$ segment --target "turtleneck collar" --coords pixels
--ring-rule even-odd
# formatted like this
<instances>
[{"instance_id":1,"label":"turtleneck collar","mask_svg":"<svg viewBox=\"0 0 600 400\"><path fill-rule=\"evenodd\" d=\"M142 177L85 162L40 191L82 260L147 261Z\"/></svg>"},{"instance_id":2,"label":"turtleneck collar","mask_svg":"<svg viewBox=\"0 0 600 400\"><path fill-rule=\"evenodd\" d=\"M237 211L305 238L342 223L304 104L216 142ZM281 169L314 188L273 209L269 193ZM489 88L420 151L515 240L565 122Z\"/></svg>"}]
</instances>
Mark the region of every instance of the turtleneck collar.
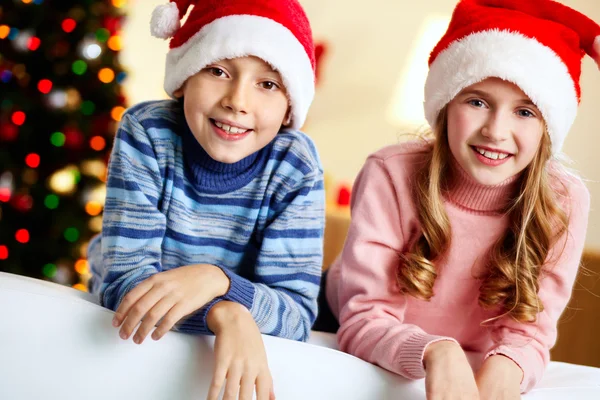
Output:
<instances>
[{"instance_id":1,"label":"turtleneck collar","mask_svg":"<svg viewBox=\"0 0 600 400\"><path fill-rule=\"evenodd\" d=\"M484 185L477 182L469 173L464 170L456 160L452 156L450 164L450 176L448 182L448 189L446 193L448 200L462 207L472 211L488 213L497 213L505 211L514 195L518 189L520 181L520 174L515 175L496 185Z\"/></svg>"},{"instance_id":2,"label":"turtleneck collar","mask_svg":"<svg viewBox=\"0 0 600 400\"><path fill-rule=\"evenodd\" d=\"M198 142L187 125L183 133L183 152L186 163L193 176L195 185L202 191L214 193L226 193L240 188L246 185L255 177L260 174L266 164L273 142L256 152L234 163L225 163L214 160L210 156Z\"/></svg>"}]
</instances>

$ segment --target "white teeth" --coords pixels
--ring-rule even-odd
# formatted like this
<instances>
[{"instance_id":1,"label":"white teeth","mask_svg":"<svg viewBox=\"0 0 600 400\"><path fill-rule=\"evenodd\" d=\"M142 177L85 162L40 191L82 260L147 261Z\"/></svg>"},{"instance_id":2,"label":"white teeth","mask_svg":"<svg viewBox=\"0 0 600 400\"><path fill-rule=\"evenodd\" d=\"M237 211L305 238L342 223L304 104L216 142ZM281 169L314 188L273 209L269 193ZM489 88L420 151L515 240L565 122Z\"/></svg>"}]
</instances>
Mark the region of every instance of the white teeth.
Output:
<instances>
[{"instance_id":1,"label":"white teeth","mask_svg":"<svg viewBox=\"0 0 600 400\"><path fill-rule=\"evenodd\" d=\"M500 159L501 161L509 156L509 154L503 153L494 152L486 150L479 148L475 147L476 151L482 155L489 159L496 160Z\"/></svg>"},{"instance_id":2,"label":"white teeth","mask_svg":"<svg viewBox=\"0 0 600 400\"><path fill-rule=\"evenodd\" d=\"M240 128L230 126L222 123L218 121L214 121L216 126L225 131L232 134L239 134L247 132L248 131Z\"/></svg>"}]
</instances>

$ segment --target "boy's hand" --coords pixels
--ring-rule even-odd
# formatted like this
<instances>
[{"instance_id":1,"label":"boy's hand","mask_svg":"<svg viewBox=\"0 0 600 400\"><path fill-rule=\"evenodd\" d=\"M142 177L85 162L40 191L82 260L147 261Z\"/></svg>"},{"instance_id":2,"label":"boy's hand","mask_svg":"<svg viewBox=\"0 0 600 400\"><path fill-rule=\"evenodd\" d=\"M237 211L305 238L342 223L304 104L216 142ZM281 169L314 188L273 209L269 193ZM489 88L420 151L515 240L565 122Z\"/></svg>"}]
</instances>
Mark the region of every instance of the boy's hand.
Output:
<instances>
[{"instance_id":1,"label":"boy's hand","mask_svg":"<svg viewBox=\"0 0 600 400\"><path fill-rule=\"evenodd\" d=\"M438 341L427 346L424 357L426 372L426 377L425 379L427 400L475 400L480 399L473 372L464 352L460 346L456 343L451 341Z\"/></svg>"},{"instance_id":2,"label":"boy's hand","mask_svg":"<svg viewBox=\"0 0 600 400\"><path fill-rule=\"evenodd\" d=\"M517 400L521 398L520 393L520 385L523 375L521 368L513 361L509 358L501 355L494 355L485 360L481 368L476 375L476 379L481 399L500 400Z\"/></svg>"},{"instance_id":3,"label":"boy's hand","mask_svg":"<svg viewBox=\"0 0 600 400\"><path fill-rule=\"evenodd\" d=\"M215 349L215 367L214 374L207 400L216 400L226 380L225 390L223 400L237 400L239 395L239 400L251 400L256 386L257 400L274 400L273 384L261 335L257 326L248 309L238 303L227 301L221 301L210 310L207 317L208 328L216 334Z\"/></svg>"},{"instance_id":4,"label":"boy's hand","mask_svg":"<svg viewBox=\"0 0 600 400\"><path fill-rule=\"evenodd\" d=\"M120 330L121 338L128 339L137 325L142 321L133 339L135 343L140 344L157 323L161 321L152 335L153 340L158 340L167 332L183 317L201 308L216 297L224 295L229 290L229 279L219 267L206 264L185 266L155 274L141 283L127 294L116 311L113 321L113 326L118 327L123 324Z\"/></svg>"}]
</instances>

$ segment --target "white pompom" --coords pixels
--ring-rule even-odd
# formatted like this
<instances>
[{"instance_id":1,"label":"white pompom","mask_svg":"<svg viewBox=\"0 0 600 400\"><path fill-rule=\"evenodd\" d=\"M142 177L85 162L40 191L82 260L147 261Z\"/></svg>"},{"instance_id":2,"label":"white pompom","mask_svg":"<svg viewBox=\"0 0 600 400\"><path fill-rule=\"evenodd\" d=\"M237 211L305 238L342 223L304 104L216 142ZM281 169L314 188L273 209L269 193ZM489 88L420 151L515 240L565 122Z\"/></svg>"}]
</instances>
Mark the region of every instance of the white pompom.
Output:
<instances>
[{"instance_id":1,"label":"white pompom","mask_svg":"<svg viewBox=\"0 0 600 400\"><path fill-rule=\"evenodd\" d=\"M160 5L156 7L153 11L150 24L151 32L152 35L159 38L166 39L172 37L180 27L180 19L178 7L174 2L169 2L168 4Z\"/></svg>"}]
</instances>

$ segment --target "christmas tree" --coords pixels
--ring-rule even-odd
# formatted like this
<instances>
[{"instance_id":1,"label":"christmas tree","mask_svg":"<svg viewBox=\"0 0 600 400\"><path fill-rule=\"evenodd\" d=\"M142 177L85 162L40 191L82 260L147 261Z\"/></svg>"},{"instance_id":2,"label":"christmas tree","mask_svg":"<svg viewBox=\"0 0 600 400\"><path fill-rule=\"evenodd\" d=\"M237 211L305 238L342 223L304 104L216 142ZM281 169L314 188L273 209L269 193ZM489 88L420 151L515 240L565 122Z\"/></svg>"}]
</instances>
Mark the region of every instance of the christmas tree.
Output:
<instances>
[{"instance_id":1,"label":"christmas tree","mask_svg":"<svg viewBox=\"0 0 600 400\"><path fill-rule=\"evenodd\" d=\"M122 25L124 0L13 0L0 2L0 271L46 279L83 289L89 274L85 253L89 239L101 229L101 216L105 192L106 167L114 133L125 107L121 84L126 76L118 61L121 44L120 30Z\"/></svg>"}]
</instances>

